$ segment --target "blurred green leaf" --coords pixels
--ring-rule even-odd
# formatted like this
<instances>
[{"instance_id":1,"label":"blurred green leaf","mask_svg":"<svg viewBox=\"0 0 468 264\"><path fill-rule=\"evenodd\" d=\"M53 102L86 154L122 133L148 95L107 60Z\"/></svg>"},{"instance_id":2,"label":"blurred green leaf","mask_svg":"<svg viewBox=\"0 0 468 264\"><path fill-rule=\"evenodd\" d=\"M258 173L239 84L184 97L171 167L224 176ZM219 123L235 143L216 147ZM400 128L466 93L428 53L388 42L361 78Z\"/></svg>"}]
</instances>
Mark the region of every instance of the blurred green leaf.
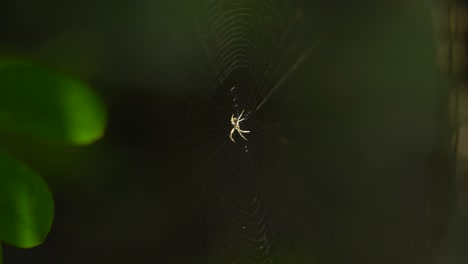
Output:
<instances>
[{"instance_id":1,"label":"blurred green leaf","mask_svg":"<svg viewBox=\"0 0 468 264\"><path fill-rule=\"evenodd\" d=\"M17 160L4 153L0 152L0 240L11 245L22 248L27 248L39 245L45 238L51 228L54 211L54 207L52 195L48 187L41 177Z\"/></svg>"},{"instance_id":2,"label":"blurred green leaf","mask_svg":"<svg viewBox=\"0 0 468 264\"><path fill-rule=\"evenodd\" d=\"M11 59L2 59L0 63L0 129L9 132L23 134L46 142L75 144L79 145L90 143L102 137L105 128L106 118L105 110L102 102L88 86L72 78L37 66L29 62Z\"/></svg>"}]
</instances>

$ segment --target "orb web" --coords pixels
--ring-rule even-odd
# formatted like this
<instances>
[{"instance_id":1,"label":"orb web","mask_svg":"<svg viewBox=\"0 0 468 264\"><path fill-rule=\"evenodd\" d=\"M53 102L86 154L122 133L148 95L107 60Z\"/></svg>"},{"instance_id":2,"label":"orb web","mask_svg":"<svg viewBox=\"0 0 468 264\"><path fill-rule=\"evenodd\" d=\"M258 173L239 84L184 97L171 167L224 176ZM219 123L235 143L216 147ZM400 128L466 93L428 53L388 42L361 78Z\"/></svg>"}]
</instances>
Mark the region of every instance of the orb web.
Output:
<instances>
[{"instance_id":1,"label":"orb web","mask_svg":"<svg viewBox=\"0 0 468 264\"><path fill-rule=\"evenodd\" d=\"M209 215L209 263L279 263L276 226L274 219L274 206L271 201L269 191L272 160L271 140L264 132L269 130L268 111L274 109L274 105L260 108L267 100L288 73L287 69L295 68L283 56L290 51L287 37L295 17L290 1L272 1L218 0L208 2L204 8L206 15L202 16L199 33L212 71L209 78L212 82L205 88L198 88L203 96L197 100L191 120L192 127L201 131L190 136L190 140L200 161L197 165L205 183L210 186L207 214ZM233 134L234 143L229 136L233 126L230 122L231 116L238 117L246 118L240 124L240 128L251 132L243 134L247 140L243 139L236 130Z\"/></svg>"}]
</instances>

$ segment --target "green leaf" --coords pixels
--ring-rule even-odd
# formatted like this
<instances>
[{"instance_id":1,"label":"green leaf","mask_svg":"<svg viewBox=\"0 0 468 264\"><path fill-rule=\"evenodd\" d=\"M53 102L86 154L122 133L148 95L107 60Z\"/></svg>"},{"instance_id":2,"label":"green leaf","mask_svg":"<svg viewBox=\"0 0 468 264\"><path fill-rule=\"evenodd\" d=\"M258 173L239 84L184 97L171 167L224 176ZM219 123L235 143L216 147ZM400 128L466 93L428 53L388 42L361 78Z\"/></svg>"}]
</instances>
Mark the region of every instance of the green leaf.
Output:
<instances>
[{"instance_id":1,"label":"green leaf","mask_svg":"<svg viewBox=\"0 0 468 264\"><path fill-rule=\"evenodd\" d=\"M0 240L6 243L17 247L24 248L33 247L42 243L51 228L54 211L54 205L52 195L48 187L41 177L17 160L0 151Z\"/></svg>"},{"instance_id":2,"label":"green leaf","mask_svg":"<svg viewBox=\"0 0 468 264\"><path fill-rule=\"evenodd\" d=\"M77 145L88 144L102 137L105 128L106 116L104 105L91 89L83 83L70 77L36 66L32 63L25 61L10 59L2 59L0 63L0 130L12 133L18 133L38 139L46 142L75 144Z\"/></svg>"}]
</instances>

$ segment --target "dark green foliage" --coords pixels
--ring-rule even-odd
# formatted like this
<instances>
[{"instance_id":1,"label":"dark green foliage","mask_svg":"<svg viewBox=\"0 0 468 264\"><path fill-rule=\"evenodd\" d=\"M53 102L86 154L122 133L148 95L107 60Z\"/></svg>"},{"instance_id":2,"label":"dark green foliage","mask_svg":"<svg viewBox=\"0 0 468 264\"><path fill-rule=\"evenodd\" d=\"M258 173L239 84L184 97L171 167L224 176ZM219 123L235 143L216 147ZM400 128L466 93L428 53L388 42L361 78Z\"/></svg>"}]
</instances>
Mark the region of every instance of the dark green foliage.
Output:
<instances>
[{"instance_id":1,"label":"dark green foliage","mask_svg":"<svg viewBox=\"0 0 468 264\"><path fill-rule=\"evenodd\" d=\"M82 145L91 143L103 136L106 121L106 115L104 107L99 98L84 84L67 76L48 70L26 61L11 59L0 59L0 132L25 136L47 143L58 144ZM50 230L52 224L54 212L54 204L52 195L47 185L40 176L25 165L0 149L0 241L21 248L29 248L41 244ZM0 264L3 258L0 251Z\"/></svg>"},{"instance_id":2,"label":"dark green foliage","mask_svg":"<svg viewBox=\"0 0 468 264\"><path fill-rule=\"evenodd\" d=\"M82 83L69 77L30 64L16 62L4 64L0 60L0 129L29 136L46 142L76 144L86 144L94 141L102 136L105 124L105 113L103 105L90 89Z\"/></svg>"},{"instance_id":3,"label":"dark green foliage","mask_svg":"<svg viewBox=\"0 0 468 264\"><path fill-rule=\"evenodd\" d=\"M51 192L41 177L19 161L4 153L0 153L0 216L0 240L4 242L17 247L26 248L35 246L41 243L45 238L50 229L52 223L54 206Z\"/></svg>"}]
</instances>

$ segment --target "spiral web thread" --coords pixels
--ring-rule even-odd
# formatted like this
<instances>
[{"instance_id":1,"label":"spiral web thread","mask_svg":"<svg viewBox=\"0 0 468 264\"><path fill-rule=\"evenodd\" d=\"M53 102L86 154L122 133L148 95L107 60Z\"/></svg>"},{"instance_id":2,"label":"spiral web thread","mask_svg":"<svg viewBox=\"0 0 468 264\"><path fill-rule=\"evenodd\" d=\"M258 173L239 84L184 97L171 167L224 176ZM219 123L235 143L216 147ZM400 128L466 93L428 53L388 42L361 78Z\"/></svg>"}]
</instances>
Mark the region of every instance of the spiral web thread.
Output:
<instances>
[{"instance_id":1,"label":"spiral web thread","mask_svg":"<svg viewBox=\"0 0 468 264\"><path fill-rule=\"evenodd\" d=\"M275 229L272 220L272 207L268 197L269 154L263 137L254 128L263 122L261 111L256 111L282 77L281 57L287 50L285 46L288 31L294 18L291 5L285 1L215 0L207 4L207 34L205 46L214 71L211 88L207 93L206 116L210 116L205 127L213 127L205 133L216 139L200 151L200 156L207 156L203 166L214 192L209 209L212 231L210 246L210 263L278 263L278 254L275 242ZM245 119L240 128L253 132L245 135L249 141L243 140L235 131L234 136L236 143L230 141L228 133L232 126L228 123L231 115L238 117L243 111Z\"/></svg>"}]
</instances>

